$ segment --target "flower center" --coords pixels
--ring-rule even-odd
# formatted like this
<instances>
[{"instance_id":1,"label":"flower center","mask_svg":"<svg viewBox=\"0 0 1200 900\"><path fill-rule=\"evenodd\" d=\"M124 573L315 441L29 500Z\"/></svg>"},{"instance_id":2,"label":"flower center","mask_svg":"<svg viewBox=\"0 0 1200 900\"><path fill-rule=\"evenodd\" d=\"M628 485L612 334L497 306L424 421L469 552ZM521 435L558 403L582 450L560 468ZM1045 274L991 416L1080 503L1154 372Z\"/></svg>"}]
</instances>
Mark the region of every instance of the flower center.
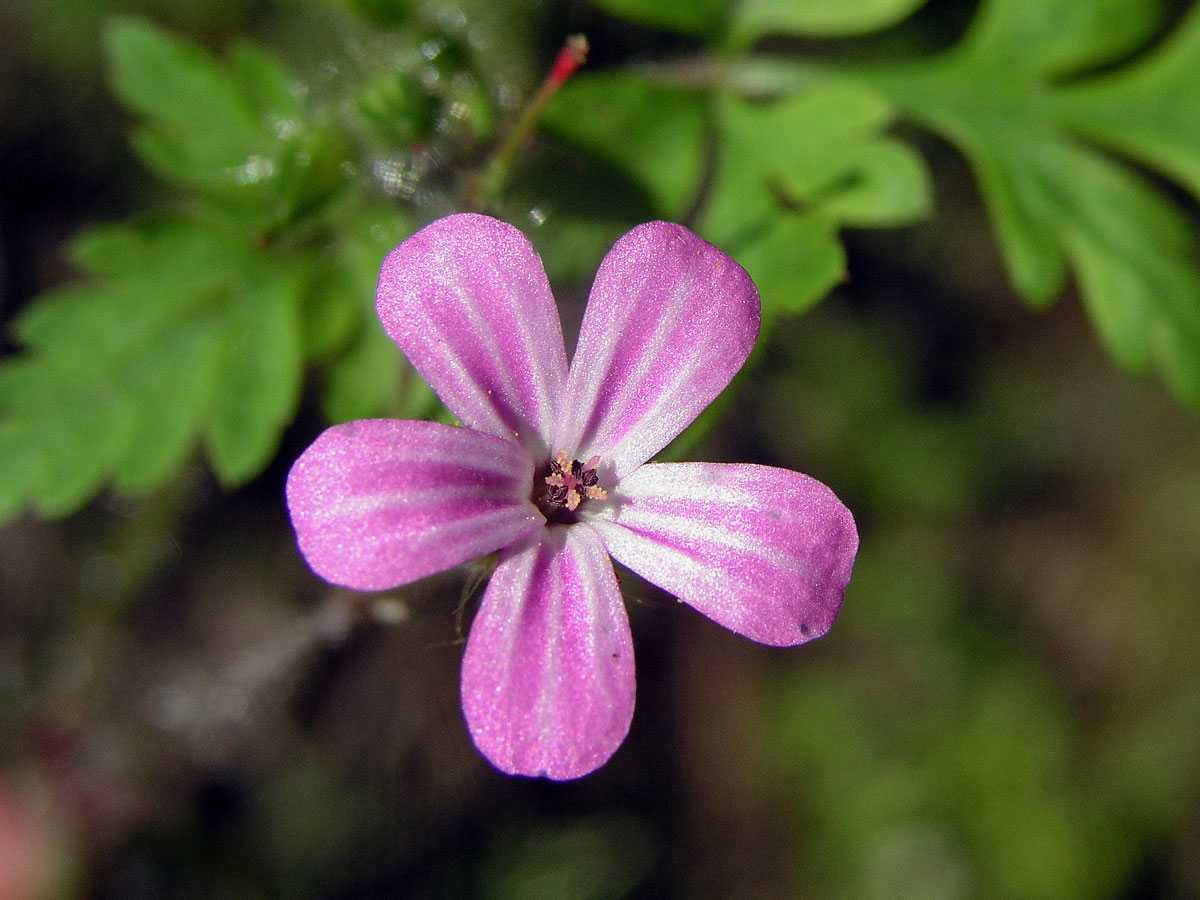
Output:
<instances>
[{"instance_id":1,"label":"flower center","mask_svg":"<svg viewBox=\"0 0 1200 900\"><path fill-rule=\"evenodd\" d=\"M560 451L550 462L548 474L535 479L533 498L549 521L562 521L569 518L585 500L606 498L607 493L598 483L598 469L600 458L595 455L585 462L569 459L564 451Z\"/></svg>"}]
</instances>

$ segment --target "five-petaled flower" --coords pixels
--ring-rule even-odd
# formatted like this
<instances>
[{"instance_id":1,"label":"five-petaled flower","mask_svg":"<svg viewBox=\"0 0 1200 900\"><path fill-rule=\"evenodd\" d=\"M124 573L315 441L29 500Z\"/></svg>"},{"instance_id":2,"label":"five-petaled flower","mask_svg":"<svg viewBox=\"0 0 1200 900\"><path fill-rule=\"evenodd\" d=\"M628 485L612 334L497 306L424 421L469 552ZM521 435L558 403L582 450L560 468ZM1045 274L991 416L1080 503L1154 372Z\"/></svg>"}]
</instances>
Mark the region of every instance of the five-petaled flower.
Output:
<instances>
[{"instance_id":1,"label":"five-petaled flower","mask_svg":"<svg viewBox=\"0 0 1200 900\"><path fill-rule=\"evenodd\" d=\"M481 752L503 772L569 780L606 763L628 732L634 705L634 663L629 625L610 557L720 624L763 644L793 646L826 633L840 608L859 540L851 514L827 487L804 474L760 465L647 462L701 412L741 369L757 337L760 320L759 296L748 274L731 258L679 225L652 221L620 238L601 264L590 295L575 355L568 367L559 317L540 258L517 228L485 216L461 213L434 222L395 248L382 265L376 308L385 329L464 427L422 421L366 420L330 427L299 457L288 477L287 500L301 551L314 571L332 583L366 591L394 588L498 550L500 557L469 633L462 669L461 698L470 733Z\"/></svg>"}]
</instances>

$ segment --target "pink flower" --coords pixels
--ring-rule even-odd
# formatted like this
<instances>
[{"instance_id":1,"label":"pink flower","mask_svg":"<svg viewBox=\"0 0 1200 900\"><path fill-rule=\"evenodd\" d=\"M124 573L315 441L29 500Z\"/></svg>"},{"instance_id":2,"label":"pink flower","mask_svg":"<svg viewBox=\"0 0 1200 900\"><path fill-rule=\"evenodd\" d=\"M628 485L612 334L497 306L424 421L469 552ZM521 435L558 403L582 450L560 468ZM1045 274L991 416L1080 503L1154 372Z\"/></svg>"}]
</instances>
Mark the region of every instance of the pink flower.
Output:
<instances>
[{"instance_id":1,"label":"pink flower","mask_svg":"<svg viewBox=\"0 0 1200 900\"><path fill-rule=\"evenodd\" d=\"M460 214L437 220L401 244L383 262L376 307L385 329L465 428L424 421L367 420L331 427L297 460L288 477L287 500L301 550L314 572L333 583L360 590L391 589L495 551L501 554L468 636L460 691L466 720L478 749L503 772L568 780L589 773L607 761L628 733L634 705L634 661L629 626L610 556L723 626L763 644L792 646L825 634L837 615L859 542L852 515L827 487L804 474L760 465L647 463L726 387L753 347L761 323L758 293L746 272L733 260L680 225L652 221L629 232L609 251L595 278L574 358L568 367L561 326L540 258L518 229L484 215Z\"/></svg>"}]
</instances>

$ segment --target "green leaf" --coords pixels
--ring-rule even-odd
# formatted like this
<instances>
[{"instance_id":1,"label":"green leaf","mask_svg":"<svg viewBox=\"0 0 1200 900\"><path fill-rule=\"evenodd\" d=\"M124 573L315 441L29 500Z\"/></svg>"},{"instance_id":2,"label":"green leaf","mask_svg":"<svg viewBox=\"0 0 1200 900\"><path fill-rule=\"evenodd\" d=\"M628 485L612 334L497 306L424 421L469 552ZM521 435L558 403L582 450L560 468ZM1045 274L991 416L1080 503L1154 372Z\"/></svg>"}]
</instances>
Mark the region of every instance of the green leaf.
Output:
<instances>
[{"instance_id":1,"label":"green leaf","mask_svg":"<svg viewBox=\"0 0 1200 900\"><path fill-rule=\"evenodd\" d=\"M909 224L929 215L932 205L932 190L928 172L919 154L906 144L893 139L881 139L863 144L849 152L846 161L850 171L843 179L830 185L825 198L819 200L820 208L834 219L848 226L861 227L897 226ZM795 182L785 173L782 185L796 194Z\"/></svg>"},{"instance_id":2,"label":"green leaf","mask_svg":"<svg viewBox=\"0 0 1200 900\"><path fill-rule=\"evenodd\" d=\"M357 93L354 99L354 109L375 143L385 147L407 146L429 136L435 126L435 110L431 96L421 88L415 74L390 69L374 75Z\"/></svg>"},{"instance_id":3,"label":"green leaf","mask_svg":"<svg viewBox=\"0 0 1200 900\"><path fill-rule=\"evenodd\" d=\"M1159 5L1119 3L1115 0L1051 0L1034 4L1016 0L991 0L960 46L930 61L859 70L866 81L891 98L898 108L955 143L971 163L991 212L1012 280L1020 293L1032 306L1047 306L1061 293L1069 272L1077 277L1088 312L1107 350L1124 366L1138 372L1155 363L1179 398L1200 405L1200 274L1197 270L1195 234L1170 202L1140 175L1104 155L1076 135L1084 130L1184 180L1194 190L1200 186L1200 155L1190 136L1200 137L1200 92L1192 89L1199 74L1200 15L1193 13L1174 40L1151 52L1133 68L1063 86L1060 74L1108 62L1140 45L1159 20Z\"/></svg>"},{"instance_id":4,"label":"green leaf","mask_svg":"<svg viewBox=\"0 0 1200 900\"><path fill-rule=\"evenodd\" d=\"M0 508L16 512L32 499L43 513L53 515L68 512L88 499L110 466L110 460L119 454L128 441L128 413L120 401L114 402L95 375L86 371L82 359L61 358L58 365L40 366L28 360L12 361L0 369L0 451L4 452L5 478L0 486Z\"/></svg>"},{"instance_id":5,"label":"green leaf","mask_svg":"<svg viewBox=\"0 0 1200 900\"><path fill-rule=\"evenodd\" d=\"M1008 61L1010 74L1062 75L1111 62L1143 45L1163 20L1162 0L1073 0L991 0L983 5L960 50L969 56L994 62Z\"/></svg>"},{"instance_id":6,"label":"green leaf","mask_svg":"<svg viewBox=\"0 0 1200 900\"><path fill-rule=\"evenodd\" d=\"M844 248L838 237L836 221L821 213L781 215L773 219L765 232L757 235L742 247L732 247L733 254L753 278L762 298L765 314L797 314L808 309L826 294L845 276L846 260Z\"/></svg>"},{"instance_id":7,"label":"green leaf","mask_svg":"<svg viewBox=\"0 0 1200 900\"><path fill-rule=\"evenodd\" d=\"M326 276L306 300L305 315L311 351L316 356L332 356L323 395L323 405L327 417L334 422L387 415L398 416L404 404L403 359L397 347L384 333L375 312L375 292L380 266L386 254L414 231L414 223L389 206L378 205L357 212L354 226L341 234L325 265ZM338 336L320 333L334 317L337 321Z\"/></svg>"},{"instance_id":8,"label":"green leaf","mask_svg":"<svg viewBox=\"0 0 1200 900\"><path fill-rule=\"evenodd\" d=\"M829 81L774 102L752 103L727 95L718 103L719 156L717 172L704 218L711 228L730 233L755 224L781 207L802 210L822 209L837 218L838 201L855 216L870 211L873 217L901 219L910 211L925 208L925 179L912 173L922 165L910 155L894 174L879 164L879 155L895 157L894 142L888 141L881 151L882 133L893 117L892 107L876 92L848 82ZM898 180L894 187L887 184L892 175ZM888 196L898 198L889 208Z\"/></svg>"},{"instance_id":9,"label":"green leaf","mask_svg":"<svg viewBox=\"0 0 1200 900\"><path fill-rule=\"evenodd\" d=\"M354 342L339 358L329 372L323 395L323 411L330 422L337 423L392 414L401 403L402 379L405 363L400 351L381 328L363 328Z\"/></svg>"},{"instance_id":10,"label":"green leaf","mask_svg":"<svg viewBox=\"0 0 1200 900\"><path fill-rule=\"evenodd\" d=\"M304 297L302 316L303 320L305 355L322 362L343 352L354 342L365 327L379 329L375 308L376 285L383 258L416 229L408 216L388 204L358 205L345 211L347 220L320 253L317 273Z\"/></svg>"},{"instance_id":11,"label":"green leaf","mask_svg":"<svg viewBox=\"0 0 1200 900\"><path fill-rule=\"evenodd\" d=\"M923 5L926 0L743 0L735 6L736 14L731 30L737 43L747 45L768 34L796 34L823 37L837 37L876 31L901 21Z\"/></svg>"},{"instance_id":12,"label":"green leaf","mask_svg":"<svg viewBox=\"0 0 1200 900\"><path fill-rule=\"evenodd\" d=\"M274 174L272 165L279 140L229 70L201 48L168 35L143 20L118 19L111 23L105 34L111 69L112 86L122 101L147 122L135 135L135 145L148 163L160 173L196 187L227 188L250 185Z\"/></svg>"},{"instance_id":13,"label":"green leaf","mask_svg":"<svg viewBox=\"0 0 1200 900\"><path fill-rule=\"evenodd\" d=\"M722 26L727 15L728 0L685 0L681 2L665 2L661 0L591 0L595 5L613 15L649 25L701 35L714 35Z\"/></svg>"},{"instance_id":14,"label":"green leaf","mask_svg":"<svg viewBox=\"0 0 1200 900\"><path fill-rule=\"evenodd\" d=\"M230 54L229 68L239 93L254 114L256 123L266 123L277 136L281 132L286 133L301 124L307 113L298 93L293 87L293 78L279 60L261 48L249 43L241 43L234 46Z\"/></svg>"},{"instance_id":15,"label":"green leaf","mask_svg":"<svg viewBox=\"0 0 1200 900\"><path fill-rule=\"evenodd\" d=\"M802 312L842 278L845 261L837 230L843 225L901 223L923 214L928 207L928 179L920 159L881 133L893 118L892 106L874 91L846 81L816 82L781 100L754 103L726 94L717 102L718 160L702 221L703 233L742 262L759 285L765 314Z\"/></svg>"},{"instance_id":16,"label":"green leaf","mask_svg":"<svg viewBox=\"0 0 1200 900\"><path fill-rule=\"evenodd\" d=\"M77 260L90 274L90 280L56 290L40 299L18 318L14 329L26 351L0 365L0 466L7 474L0 484L0 513L11 516L29 504L48 516L74 511L110 481L123 490L143 491L161 484L183 463L203 435L216 470L228 482L244 481L265 466L298 400L302 370L299 303L308 268L292 258L255 249L240 234L178 217L134 227L109 226L83 234L73 247Z\"/></svg>"},{"instance_id":17,"label":"green leaf","mask_svg":"<svg viewBox=\"0 0 1200 900\"><path fill-rule=\"evenodd\" d=\"M1182 215L1138 177L1104 159L1077 150L1070 153L1069 166L1074 175L1067 187L1080 214L1063 222L1063 247L1078 275L1087 309L1108 351L1127 368L1140 371L1157 359L1174 391L1181 397L1200 399L1200 273L1196 268L1193 238Z\"/></svg>"},{"instance_id":18,"label":"green leaf","mask_svg":"<svg viewBox=\"0 0 1200 900\"><path fill-rule=\"evenodd\" d=\"M157 343L158 356L154 366L133 367L120 374L128 378L125 384L137 400L128 406L130 440L115 460L114 486L129 493L143 493L164 483L184 464L191 453L202 425L195 412L208 406L213 391L208 376L217 354L215 343L205 329L180 329Z\"/></svg>"},{"instance_id":19,"label":"green leaf","mask_svg":"<svg viewBox=\"0 0 1200 900\"><path fill-rule=\"evenodd\" d=\"M338 354L355 338L367 314L364 309L371 294L362 295L362 284L357 272L351 271L346 265L321 265L320 271L305 294L302 313L304 349L307 357L321 360Z\"/></svg>"},{"instance_id":20,"label":"green leaf","mask_svg":"<svg viewBox=\"0 0 1200 900\"><path fill-rule=\"evenodd\" d=\"M142 118L131 139L140 156L158 174L200 193L205 206L253 230L274 231L281 225L305 215L348 183L341 165L351 154L347 136L327 123L312 120L292 86L292 77L277 59L262 49L243 43L232 49L228 63L219 61L205 49L172 36L139 19L119 18L111 22L105 33L113 89L121 100Z\"/></svg>"},{"instance_id":21,"label":"green leaf","mask_svg":"<svg viewBox=\"0 0 1200 900\"><path fill-rule=\"evenodd\" d=\"M582 75L567 83L542 115L543 126L630 173L647 189L663 218L681 219L694 200L703 176L706 117L703 95L658 84L635 73L615 72Z\"/></svg>"},{"instance_id":22,"label":"green leaf","mask_svg":"<svg viewBox=\"0 0 1200 900\"><path fill-rule=\"evenodd\" d=\"M1064 121L1089 136L1179 181L1200 200L1200 99L1197 87L1200 83L1200 7L1193 7L1187 19L1152 55L1112 73L1076 84L1058 93L1058 111Z\"/></svg>"},{"instance_id":23,"label":"green leaf","mask_svg":"<svg viewBox=\"0 0 1200 900\"><path fill-rule=\"evenodd\" d=\"M374 24L386 28L408 23L412 15L413 0L342 0L342 4L347 6L359 15Z\"/></svg>"},{"instance_id":24,"label":"green leaf","mask_svg":"<svg viewBox=\"0 0 1200 900\"><path fill-rule=\"evenodd\" d=\"M647 187L664 218L681 218L689 210L704 179L706 134L715 127L718 139L716 170L700 223L702 232L745 265L760 287L766 313L796 313L810 306L843 276L845 261L837 230L843 225L903 224L925 214L929 206L929 186L924 164L913 151L882 134L893 118L893 108L878 93L848 81L816 80L786 99L754 104L730 95L719 96L714 108L697 92L655 83L640 75L607 73L568 84L548 111L548 128L625 168Z\"/></svg>"},{"instance_id":25,"label":"green leaf","mask_svg":"<svg viewBox=\"0 0 1200 900\"><path fill-rule=\"evenodd\" d=\"M226 482L235 485L255 475L270 461L283 428L290 422L299 397L303 364L301 329L298 306L304 273L300 266L280 266L273 260L258 260L248 266L237 286L231 286L229 300L211 322L220 342L210 372L213 388L206 443L215 472Z\"/></svg>"}]
</instances>

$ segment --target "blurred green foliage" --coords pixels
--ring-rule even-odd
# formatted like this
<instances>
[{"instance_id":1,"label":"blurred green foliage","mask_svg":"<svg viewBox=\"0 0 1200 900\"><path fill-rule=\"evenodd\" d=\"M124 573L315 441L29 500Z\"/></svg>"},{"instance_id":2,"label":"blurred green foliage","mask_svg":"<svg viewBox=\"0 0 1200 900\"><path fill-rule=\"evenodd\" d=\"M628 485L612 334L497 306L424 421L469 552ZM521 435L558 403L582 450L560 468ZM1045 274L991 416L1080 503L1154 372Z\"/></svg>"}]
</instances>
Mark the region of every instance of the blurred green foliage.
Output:
<instances>
[{"instance_id":1,"label":"blurred green foliage","mask_svg":"<svg viewBox=\"0 0 1200 900\"><path fill-rule=\"evenodd\" d=\"M991 210L1016 288L1031 305L1046 306L1061 293L1070 266L1101 341L1119 363L1137 372L1156 364L1178 397L1194 405L1200 398L1200 277L1196 263L1196 235L1183 213L1150 180L1079 139L1079 131L1099 136L1122 130L1119 120L1096 121L1096 108L1140 106L1126 87L1132 78L1158 97L1177 97L1179 101L1143 118L1143 126L1163 147L1152 155L1141 153L1141 160L1199 195L1196 184L1183 174L1200 162L1196 144L1181 146L1180 138L1200 123L1194 92L1183 85L1200 81L1200 15L1193 13L1166 43L1131 70L1121 68L1098 79L1084 75L1063 83L1072 74L1113 61L1141 45L1160 22L1155 6L1118 2L1033 4L995 0L985 8L967 36L951 54L928 62L865 76L917 119L953 141L970 160ZM961 90L967 84L980 86L973 94Z\"/></svg>"},{"instance_id":2,"label":"blurred green foliage","mask_svg":"<svg viewBox=\"0 0 1200 900\"><path fill-rule=\"evenodd\" d=\"M23 316L14 331L26 352L0 369L0 463L9 474L0 493L0 514L9 518L30 505L49 516L75 510L105 485L142 492L172 476L201 437L216 474L235 485L262 471L298 406L303 372L313 362L327 368L325 409L332 419L432 408L417 379L405 373L372 322L369 286L383 252L432 215L474 204L501 215L529 209L552 276L580 279L608 242L638 218L686 219L745 264L761 289L766 320L808 309L845 275L841 229L896 226L930 214L930 178L917 152L887 130L902 116L932 128L959 146L975 169L1019 294L1041 308L1061 294L1070 265L1103 344L1120 364L1137 371L1156 364L1181 400L1200 404L1200 282L1194 233L1183 214L1144 177L1081 141L1079 134L1110 144L1196 190L1200 96L1186 88L1199 77L1195 14L1143 57L1093 78L1085 72L1143 47L1163 19L1155 3L989 0L956 47L926 59L861 63L752 52L755 40L767 35L843 35L881 29L912 13L912 0L870 3L670 4L609 0L602 6L616 15L702 35L721 54L586 73L568 85L545 115L544 126L583 153L571 178L562 154L532 152L510 176L476 194L511 84L495 84L465 35L430 32L406 5L368 5L358 11L406 31L375 59L369 33L348 24L360 61L351 77L326 62L325 85L298 78L270 50L240 40L222 58L139 19L114 19L105 31L111 88L137 119L132 144L147 166L178 189L179 206L147 220L80 238L75 255L88 280L50 294Z\"/></svg>"},{"instance_id":3,"label":"blurred green foliage","mask_svg":"<svg viewBox=\"0 0 1200 900\"><path fill-rule=\"evenodd\" d=\"M225 487L250 483L326 420L445 414L376 323L372 297L382 255L431 218L473 206L523 226L541 251L568 320L602 253L626 228L655 216L685 222L743 262L762 290L765 334L748 373L682 443L693 444L722 416L769 461L817 473L855 509L865 536L852 590L833 637L795 657L726 649L712 654L699 624L656 638L647 620L689 614L653 608L636 624L643 693L629 747L590 783L551 794L481 779L455 711L429 707L455 676L457 635L414 620L402 647L356 657L313 624L312 645L351 659L313 733L272 730L250 810L225 810L203 840L190 824L106 848L105 896L398 896L420 879L428 896L529 898L694 896L874 898L1171 898L1188 896L1200 766L1200 684L1193 669L1200 534L1195 425L1148 384L1127 381L1075 342L1070 309L1049 309L1067 291L1077 294L1100 346L1123 369L1156 371L1186 407L1200 406L1200 273L1195 214L1200 184L1200 7L1141 0L983 0L960 36L946 25L950 5L900 0L605 0L572 5L343 0L247 8L170 3L124 4L151 17L108 16L110 5L54 3L29 23L30 45L76 79L102 45L108 90L129 117L132 149L155 180L139 184L136 216L83 230L69 245L72 268L12 321L15 350L0 366L0 520L73 514L46 557L79 561L50 583L89 612L52 621L27 673L0 640L1 735L18 747L19 722L62 716L59 653L74 640L89 648L100 676L70 714L132 742L125 657L139 643L137 601L172 557L196 493L196 452ZM180 653L192 668L153 674L206 710L225 669L209 660L235 633L275 639L273 598L312 598L272 481L267 507L203 530L229 542L172 581L162 620L174 623L176 592L199 594ZM480 180L569 25L593 26L594 61L560 91L508 173L483 187ZM987 210L1009 287L1040 319L1013 313L953 195L955 170L927 130L962 154ZM119 877L151 867L217 873L218 886L121 892ZM688 664L706 668L704 714L689 727L679 687ZM85 507L107 488L153 499L107 512ZM863 233L912 225L887 256ZM236 589L214 600L204 572L225 566ZM863 241L894 268L853 271ZM936 386L922 381L939 353L953 358ZM107 774L104 744L79 752ZM130 776L150 796L163 773ZM726 728L737 750L708 755ZM37 609L55 593L34 578ZM761 869L773 892L744 880ZM746 823L762 810L784 822Z\"/></svg>"},{"instance_id":4,"label":"blurred green foliage","mask_svg":"<svg viewBox=\"0 0 1200 900\"><path fill-rule=\"evenodd\" d=\"M1113 383L1105 396L1086 397L1081 387L1096 382L1095 363L1074 347L1062 347L1076 375L1057 381L1050 372L1064 360L1024 356L1021 369L990 368L950 416L903 402L914 393L912 355L877 315L864 321L835 317L820 322L823 346L800 340L784 345L785 360L763 386L762 408L779 409L805 394L802 410L840 483L854 482L879 519L856 562L854 593L872 602L847 606L838 624L846 644L818 668L798 666L773 680L763 740L803 822L808 853L798 862L796 880L817 886L819 895L847 898L921 897L1072 898L1190 896L1132 886L1195 796L1190 787L1200 755L1200 686L1190 671L1197 631L1165 637L1194 606L1200 532L1191 465L1166 462L1177 453L1195 453L1195 430L1169 427L1152 437L1160 403L1127 383ZM1060 481L1066 471L1079 482L1034 501L1015 494ZM1129 452L1152 453L1154 466L1131 480ZM785 428L767 432L782 460L791 458ZM1063 422L1096 421L1087 435ZM1069 448L1056 443L1068 433L1077 439ZM1147 483L1176 494L1174 504Z\"/></svg>"}]
</instances>

